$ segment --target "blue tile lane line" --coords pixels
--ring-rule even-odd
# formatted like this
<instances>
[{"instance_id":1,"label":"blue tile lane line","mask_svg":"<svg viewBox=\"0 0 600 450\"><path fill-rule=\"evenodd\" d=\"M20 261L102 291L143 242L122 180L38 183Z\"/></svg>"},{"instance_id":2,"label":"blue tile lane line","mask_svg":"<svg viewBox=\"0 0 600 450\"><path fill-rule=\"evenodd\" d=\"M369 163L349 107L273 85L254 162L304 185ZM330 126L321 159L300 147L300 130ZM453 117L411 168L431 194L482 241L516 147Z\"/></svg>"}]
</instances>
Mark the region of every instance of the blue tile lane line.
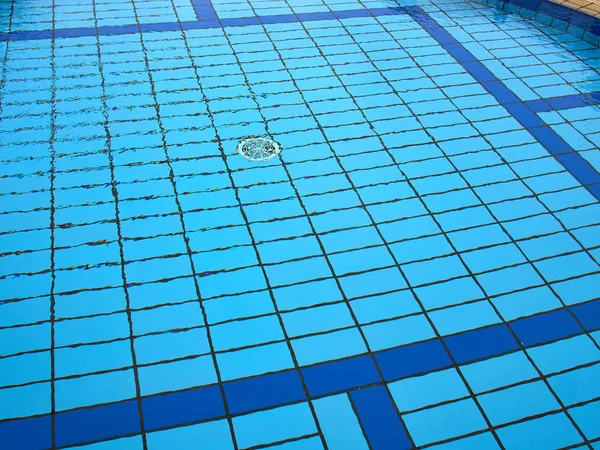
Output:
<instances>
[{"instance_id":1,"label":"blue tile lane line","mask_svg":"<svg viewBox=\"0 0 600 450\"><path fill-rule=\"evenodd\" d=\"M378 385L359 390L356 390L351 393L351 398L356 408L358 416L369 443L372 450L386 450L390 449L405 450L414 448L398 416L391 398L385 387L381 385Z\"/></svg>"},{"instance_id":2,"label":"blue tile lane line","mask_svg":"<svg viewBox=\"0 0 600 450\"><path fill-rule=\"evenodd\" d=\"M406 13L402 7L362 9L328 12L319 12L263 16L236 18L230 18L218 19L209 0L194 0L193 5L199 20L178 22L150 23L135 25L90 27L86 28L66 28L54 30L54 38L61 38L98 36L110 36L130 34L140 32L159 32L184 30L205 29L265 24L278 24L300 22L343 19L365 17L375 17ZM0 41L5 41L9 39L13 41L53 39L53 30L44 30L42 31L23 31L8 33L0 33Z\"/></svg>"},{"instance_id":3,"label":"blue tile lane line","mask_svg":"<svg viewBox=\"0 0 600 450\"><path fill-rule=\"evenodd\" d=\"M593 92L585 94L579 94L535 100L526 101L525 103L533 112L546 112L573 108L592 105L596 105L600 104L600 92Z\"/></svg>"},{"instance_id":4,"label":"blue tile lane line","mask_svg":"<svg viewBox=\"0 0 600 450\"><path fill-rule=\"evenodd\" d=\"M302 368L302 374L312 399L350 390L362 424L373 448L384 449L387 439L408 440L399 419L388 414L393 405L389 404L382 383L439 370L453 365L439 338L373 353L385 380L381 379L371 357L364 355ZM69 411L56 414L56 446L60 447L109 439L139 433L139 413L135 399L111 404ZM147 431L173 427L226 417L224 402L217 384L182 391L143 397L142 405ZM306 400L297 371L287 370L282 372L224 383L226 400L232 415L236 415ZM600 299L570 308L584 327L584 331L564 308L512 321L508 324L525 346L540 345L600 329ZM499 324L442 338L457 363L462 364L514 352L520 348L506 324ZM41 449L50 447L51 423L49 414L39 417L11 420L0 422L0 448L7 450ZM379 424L389 422L384 433Z\"/></svg>"},{"instance_id":5,"label":"blue tile lane line","mask_svg":"<svg viewBox=\"0 0 600 450\"><path fill-rule=\"evenodd\" d=\"M576 179L597 199L600 200L600 174L553 130L540 119L535 112L524 103L483 64L479 61L441 26L418 6L406 6L405 10L477 81L525 128L531 133L535 139ZM552 103L558 103L554 99Z\"/></svg>"}]
</instances>

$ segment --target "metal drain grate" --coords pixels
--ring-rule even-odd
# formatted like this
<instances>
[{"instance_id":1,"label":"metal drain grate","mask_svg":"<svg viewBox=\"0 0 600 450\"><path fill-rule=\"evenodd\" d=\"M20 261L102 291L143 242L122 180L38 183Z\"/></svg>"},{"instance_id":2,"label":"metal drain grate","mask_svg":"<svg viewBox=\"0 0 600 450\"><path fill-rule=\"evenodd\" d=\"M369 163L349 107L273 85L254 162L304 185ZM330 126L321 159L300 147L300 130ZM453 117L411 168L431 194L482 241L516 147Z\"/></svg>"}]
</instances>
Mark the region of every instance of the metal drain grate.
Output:
<instances>
[{"instance_id":1,"label":"metal drain grate","mask_svg":"<svg viewBox=\"0 0 600 450\"><path fill-rule=\"evenodd\" d=\"M267 161L275 157L281 152L281 148L279 144L271 139L258 137L259 138L250 138L240 141L237 147L238 153L250 161Z\"/></svg>"}]
</instances>

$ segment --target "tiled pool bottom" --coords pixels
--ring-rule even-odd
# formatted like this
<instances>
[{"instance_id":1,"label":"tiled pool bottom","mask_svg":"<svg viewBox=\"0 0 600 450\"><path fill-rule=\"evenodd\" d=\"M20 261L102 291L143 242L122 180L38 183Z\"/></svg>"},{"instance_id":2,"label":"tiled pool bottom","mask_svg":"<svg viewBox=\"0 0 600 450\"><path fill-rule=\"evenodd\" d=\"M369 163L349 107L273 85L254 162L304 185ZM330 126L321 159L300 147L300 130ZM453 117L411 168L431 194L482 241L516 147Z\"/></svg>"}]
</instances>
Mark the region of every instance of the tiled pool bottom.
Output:
<instances>
[{"instance_id":1,"label":"tiled pool bottom","mask_svg":"<svg viewBox=\"0 0 600 450\"><path fill-rule=\"evenodd\" d=\"M256 1L238 3L195 1L56 2L53 7L16 1L0 4L4 41L0 43L1 191L0 206L0 449L183 450L191 449L372 450L427 448L450 450L600 448L600 149L600 50L572 36L481 5L458 2L412 2ZM281 156L266 163L251 163L236 153L237 142L251 135L270 136L283 146Z\"/></svg>"}]
</instances>

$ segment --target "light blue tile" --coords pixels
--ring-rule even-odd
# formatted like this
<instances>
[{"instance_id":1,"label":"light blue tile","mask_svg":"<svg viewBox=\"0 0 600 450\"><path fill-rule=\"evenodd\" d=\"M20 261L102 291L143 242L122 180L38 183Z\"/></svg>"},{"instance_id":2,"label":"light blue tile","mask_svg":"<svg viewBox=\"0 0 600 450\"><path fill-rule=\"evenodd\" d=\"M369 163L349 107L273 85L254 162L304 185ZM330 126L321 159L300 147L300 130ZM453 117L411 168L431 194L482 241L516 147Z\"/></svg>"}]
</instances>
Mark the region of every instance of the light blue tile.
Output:
<instances>
[{"instance_id":1,"label":"light blue tile","mask_svg":"<svg viewBox=\"0 0 600 450\"><path fill-rule=\"evenodd\" d=\"M499 391L479 396L479 401L484 411L492 424L493 425L498 425L518 420L561 408L544 382L538 381L509 388Z\"/></svg>"},{"instance_id":2,"label":"light blue tile","mask_svg":"<svg viewBox=\"0 0 600 450\"><path fill-rule=\"evenodd\" d=\"M369 448L362 431L361 427L347 395L344 394L327 397L315 401L314 405L317 417L326 443L329 449L334 450L352 449L355 450L365 450Z\"/></svg>"},{"instance_id":3,"label":"light blue tile","mask_svg":"<svg viewBox=\"0 0 600 450\"><path fill-rule=\"evenodd\" d=\"M537 449L544 450L548 450L567 446L581 442L582 440L577 431L564 413L559 413L520 423L498 430L498 434L502 442L506 448L511 450L530 449L533 445Z\"/></svg>"},{"instance_id":4,"label":"light blue tile","mask_svg":"<svg viewBox=\"0 0 600 450\"><path fill-rule=\"evenodd\" d=\"M361 335L355 327L350 329L336 331L329 333L296 339L292 341L292 346L296 355L298 362L301 366L308 365L324 361L339 359L358 354L365 353L367 348Z\"/></svg>"},{"instance_id":5,"label":"light blue tile","mask_svg":"<svg viewBox=\"0 0 600 450\"><path fill-rule=\"evenodd\" d=\"M300 403L292 405L285 406L265 411L259 412L237 417L233 419L233 426L237 442L240 449L251 447L256 445L273 443L314 433L317 431L313 416L307 403Z\"/></svg>"},{"instance_id":6,"label":"light blue tile","mask_svg":"<svg viewBox=\"0 0 600 450\"><path fill-rule=\"evenodd\" d=\"M470 433L479 430L486 429L486 424L475 403L471 399L467 399L414 413L404 415L403 417L409 432L417 446L423 445ZM431 423L437 423L436 427L431 427Z\"/></svg>"},{"instance_id":7,"label":"light blue tile","mask_svg":"<svg viewBox=\"0 0 600 450\"><path fill-rule=\"evenodd\" d=\"M459 375L454 368L441 371L397 381L389 385L393 398L400 411L408 411L439 403L445 401L457 399L469 395L468 391Z\"/></svg>"},{"instance_id":8,"label":"light blue tile","mask_svg":"<svg viewBox=\"0 0 600 450\"><path fill-rule=\"evenodd\" d=\"M226 450L234 448L232 440L230 428L226 419L217 421L181 427L171 429L148 433L147 439L149 450L185 449L192 448L201 442L204 449L211 450Z\"/></svg>"}]
</instances>

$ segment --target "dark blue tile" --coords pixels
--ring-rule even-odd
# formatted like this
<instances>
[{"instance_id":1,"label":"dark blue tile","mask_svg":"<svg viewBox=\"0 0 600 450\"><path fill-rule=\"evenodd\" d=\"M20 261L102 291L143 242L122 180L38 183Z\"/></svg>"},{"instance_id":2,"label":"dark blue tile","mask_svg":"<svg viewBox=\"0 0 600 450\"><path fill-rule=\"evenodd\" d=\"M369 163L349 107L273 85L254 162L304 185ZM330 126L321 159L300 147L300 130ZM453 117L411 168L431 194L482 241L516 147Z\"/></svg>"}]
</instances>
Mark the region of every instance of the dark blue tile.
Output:
<instances>
[{"instance_id":1,"label":"dark blue tile","mask_svg":"<svg viewBox=\"0 0 600 450\"><path fill-rule=\"evenodd\" d=\"M591 92L593 93L588 93L587 95L591 100L593 103L594 104L600 104L600 92Z\"/></svg>"},{"instance_id":2,"label":"dark blue tile","mask_svg":"<svg viewBox=\"0 0 600 450\"><path fill-rule=\"evenodd\" d=\"M516 350L520 347L505 324L501 324L485 328L470 331L444 338L444 340L455 360L459 364L498 355Z\"/></svg>"},{"instance_id":3,"label":"dark blue tile","mask_svg":"<svg viewBox=\"0 0 600 450\"><path fill-rule=\"evenodd\" d=\"M540 2L537 0L523 0L521 4L521 7L530 11L536 11Z\"/></svg>"},{"instance_id":4,"label":"dark blue tile","mask_svg":"<svg viewBox=\"0 0 600 450\"><path fill-rule=\"evenodd\" d=\"M525 103L532 111L537 112L548 112L553 110L553 108L544 100L541 99L537 100L533 100L525 102Z\"/></svg>"},{"instance_id":5,"label":"dark blue tile","mask_svg":"<svg viewBox=\"0 0 600 450\"><path fill-rule=\"evenodd\" d=\"M549 0L540 0L538 7L537 13L542 14L549 17L553 17L555 3Z\"/></svg>"},{"instance_id":6,"label":"dark blue tile","mask_svg":"<svg viewBox=\"0 0 600 450\"><path fill-rule=\"evenodd\" d=\"M421 16L419 15L424 15L428 17L424 12L424 11L420 6L412 5L407 5L409 6L404 6L403 9L409 14L414 17Z\"/></svg>"},{"instance_id":7,"label":"dark blue tile","mask_svg":"<svg viewBox=\"0 0 600 450\"><path fill-rule=\"evenodd\" d=\"M135 25L131 25L119 26L107 26L98 28L98 34L102 36L122 35L127 34L132 34L139 33L139 29L138 25Z\"/></svg>"},{"instance_id":8,"label":"dark blue tile","mask_svg":"<svg viewBox=\"0 0 600 450\"><path fill-rule=\"evenodd\" d=\"M497 77L486 67L481 63L477 61L470 61L462 64L469 74L479 82L498 81Z\"/></svg>"},{"instance_id":9,"label":"dark blue tile","mask_svg":"<svg viewBox=\"0 0 600 450\"><path fill-rule=\"evenodd\" d=\"M509 89L500 81L492 81L488 82L483 82L481 83L486 90L496 98L499 103L504 104L516 102L520 102L520 99Z\"/></svg>"},{"instance_id":10,"label":"dark blue tile","mask_svg":"<svg viewBox=\"0 0 600 450\"><path fill-rule=\"evenodd\" d=\"M140 28L142 32L156 32L175 31L179 31L180 29L179 23L175 22L170 23L154 23L140 24Z\"/></svg>"},{"instance_id":11,"label":"dark blue tile","mask_svg":"<svg viewBox=\"0 0 600 450\"><path fill-rule=\"evenodd\" d=\"M298 20L297 16L293 14L288 14L284 15L262 16L258 16L262 24L273 24L290 23L297 22Z\"/></svg>"},{"instance_id":12,"label":"dark blue tile","mask_svg":"<svg viewBox=\"0 0 600 450\"><path fill-rule=\"evenodd\" d=\"M444 45L444 49L446 49L450 55L456 59L459 63L463 63L471 61L476 61L476 58L460 44L456 43L457 44L450 44Z\"/></svg>"},{"instance_id":13,"label":"dark blue tile","mask_svg":"<svg viewBox=\"0 0 600 450\"><path fill-rule=\"evenodd\" d=\"M594 185L590 185L586 186L586 188L594 197L600 201L600 184L592 184Z\"/></svg>"},{"instance_id":14,"label":"dark blue tile","mask_svg":"<svg viewBox=\"0 0 600 450\"><path fill-rule=\"evenodd\" d=\"M520 341L526 346L530 346L544 343L582 333L583 331L566 309L561 309L554 311L513 321L510 325Z\"/></svg>"},{"instance_id":15,"label":"dark blue tile","mask_svg":"<svg viewBox=\"0 0 600 450\"><path fill-rule=\"evenodd\" d=\"M51 436L51 417L47 415L39 417L14 420L4 422L0 422L0 449L5 450L37 450L48 449L52 447Z\"/></svg>"},{"instance_id":16,"label":"dark blue tile","mask_svg":"<svg viewBox=\"0 0 600 450\"><path fill-rule=\"evenodd\" d=\"M225 410L220 388L216 385L204 387L183 391L152 396L142 399L142 405L146 430L151 430L165 427L178 425L221 417L225 415Z\"/></svg>"},{"instance_id":17,"label":"dark blue tile","mask_svg":"<svg viewBox=\"0 0 600 450\"><path fill-rule=\"evenodd\" d=\"M518 8L521 6L522 0L505 0L505 4L508 6L509 5L514 8Z\"/></svg>"},{"instance_id":18,"label":"dark blue tile","mask_svg":"<svg viewBox=\"0 0 600 450\"><path fill-rule=\"evenodd\" d=\"M570 23L571 25L581 29L581 30L585 30L585 29L590 18L590 16L582 12L574 10L572 14Z\"/></svg>"},{"instance_id":19,"label":"dark blue tile","mask_svg":"<svg viewBox=\"0 0 600 450\"><path fill-rule=\"evenodd\" d=\"M583 304L574 306L570 309L575 315L586 330L590 331L594 331L600 329L600 300L596 300Z\"/></svg>"},{"instance_id":20,"label":"dark blue tile","mask_svg":"<svg viewBox=\"0 0 600 450\"><path fill-rule=\"evenodd\" d=\"M430 26L424 27L435 40L447 50L450 52L453 49L449 49L446 47L450 44L458 44L458 42L452 35L442 28L435 24L435 26ZM423 26L423 22L421 25Z\"/></svg>"},{"instance_id":21,"label":"dark blue tile","mask_svg":"<svg viewBox=\"0 0 600 450\"><path fill-rule=\"evenodd\" d=\"M560 4L556 4L555 7L553 17L557 19L566 23L570 23L573 10L571 8L564 6Z\"/></svg>"},{"instance_id":22,"label":"dark blue tile","mask_svg":"<svg viewBox=\"0 0 600 450\"><path fill-rule=\"evenodd\" d=\"M199 21L200 20L213 20L218 19L218 18L215 12L211 6L197 6L194 8Z\"/></svg>"},{"instance_id":23,"label":"dark blue tile","mask_svg":"<svg viewBox=\"0 0 600 450\"><path fill-rule=\"evenodd\" d=\"M236 26L259 25L261 23L258 17L242 17L238 18L225 18L221 20L222 27Z\"/></svg>"},{"instance_id":24,"label":"dark blue tile","mask_svg":"<svg viewBox=\"0 0 600 450\"><path fill-rule=\"evenodd\" d=\"M553 130L547 126L536 127L529 130L532 135L554 156L573 152L573 149Z\"/></svg>"},{"instance_id":25,"label":"dark blue tile","mask_svg":"<svg viewBox=\"0 0 600 450\"><path fill-rule=\"evenodd\" d=\"M371 17L371 13L366 9L360 9L356 10L336 11L333 11L334 16L339 19L355 18L364 17Z\"/></svg>"},{"instance_id":26,"label":"dark blue tile","mask_svg":"<svg viewBox=\"0 0 600 450\"><path fill-rule=\"evenodd\" d=\"M266 375L232 382L224 383L224 389L230 414L237 414L298 401L307 399L299 376L296 370L289 371Z\"/></svg>"},{"instance_id":27,"label":"dark blue tile","mask_svg":"<svg viewBox=\"0 0 600 450\"><path fill-rule=\"evenodd\" d=\"M55 414L55 434L56 446L60 447L102 440L136 433L140 433L140 420L137 400L132 400L113 404L99 406L87 409L81 409Z\"/></svg>"},{"instance_id":28,"label":"dark blue tile","mask_svg":"<svg viewBox=\"0 0 600 450\"><path fill-rule=\"evenodd\" d=\"M219 28L221 27L218 21L187 21L185 22L180 22L179 24L182 30L208 29L215 28Z\"/></svg>"},{"instance_id":29,"label":"dark blue tile","mask_svg":"<svg viewBox=\"0 0 600 450\"><path fill-rule=\"evenodd\" d=\"M367 355L327 363L301 369L310 396L318 396L367 385L382 381L371 357Z\"/></svg>"},{"instance_id":30,"label":"dark blue tile","mask_svg":"<svg viewBox=\"0 0 600 450\"><path fill-rule=\"evenodd\" d=\"M350 395L358 414L358 417L366 436L372 450L406 450L414 448L399 417L396 409L389 394L384 386L378 385L358 390L352 391Z\"/></svg>"},{"instance_id":31,"label":"dark blue tile","mask_svg":"<svg viewBox=\"0 0 600 450\"><path fill-rule=\"evenodd\" d=\"M327 12L302 13L297 14L298 19L303 22L308 21L331 20L335 18L334 13L329 11Z\"/></svg>"},{"instance_id":32,"label":"dark blue tile","mask_svg":"<svg viewBox=\"0 0 600 450\"><path fill-rule=\"evenodd\" d=\"M557 161L563 165L581 184L588 185L600 183L600 176L596 170L584 159L577 153L573 152L574 153L562 154L556 156Z\"/></svg>"},{"instance_id":33,"label":"dark blue tile","mask_svg":"<svg viewBox=\"0 0 600 450\"><path fill-rule=\"evenodd\" d=\"M548 98L546 101L551 107L557 110L566 109L584 106L594 104L592 98L584 94L577 94L568 96Z\"/></svg>"},{"instance_id":34,"label":"dark blue tile","mask_svg":"<svg viewBox=\"0 0 600 450\"><path fill-rule=\"evenodd\" d=\"M55 37L58 38L83 37L90 36L96 36L97 30L96 28L73 28L69 29L55 29ZM120 27L109 27L112 28L122 28Z\"/></svg>"},{"instance_id":35,"label":"dark blue tile","mask_svg":"<svg viewBox=\"0 0 600 450\"><path fill-rule=\"evenodd\" d=\"M43 31L34 31L14 32L10 33L10 40L13 41L36 40L41 39L52 39L52 30L45 30Z\"/></svg>"},{"instance_id":36,"label":"dark blue tile","mask_svg":"<svg viewBox=\"0 0 600 450\"><path fill-rule=\"evenodd\" d=\"M452 361L440 341L436 339L405 346L376 353L376 359L384 377L388 381L406 377L447 367L452 365Z\"/></svg>"},{"instance_id":37,"label":"dark blue tile","mask_svg":"<svg viewBox=\"0 0 600 450\"><path fill-rule=\"evenodd\" d=\"M522 125L526 128L537 127L542 127L546 125L544 121L539 118L536 114L523 103L519 102L512 102L504 105L508 112Z\"/></svg>"},{"instance_id":38,"label":"dark blue tile","mask_svg":"<svg viewBox=\"0 0 600 450\"><path fill-rule=\"evenodd\" d=\"M599 36L600 36L600 18L596 17L590 17L586 31L594 35Z\"/></svg>"}]
</instances>

